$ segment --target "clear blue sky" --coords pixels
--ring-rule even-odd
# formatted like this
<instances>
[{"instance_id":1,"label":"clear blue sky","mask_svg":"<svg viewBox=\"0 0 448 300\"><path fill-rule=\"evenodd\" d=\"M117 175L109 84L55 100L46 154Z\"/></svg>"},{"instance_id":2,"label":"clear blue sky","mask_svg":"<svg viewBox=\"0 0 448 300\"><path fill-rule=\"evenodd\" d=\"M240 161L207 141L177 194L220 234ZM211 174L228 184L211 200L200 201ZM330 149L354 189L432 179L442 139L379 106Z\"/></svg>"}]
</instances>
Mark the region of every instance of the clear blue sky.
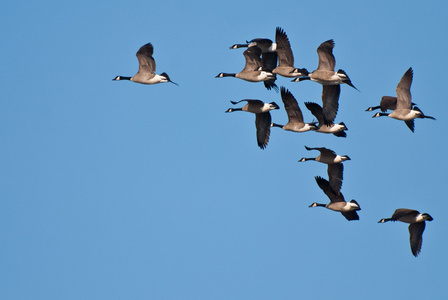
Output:
<instances>
[{"instance_id":1,"label":"clear blue sky","mask_svg":"<svg viewBox=\"0 0 448 300\"><path fill-rule=\"evenodd\" d=\"M155 1L4 1L0 6L1 52L0 165L0 299L316 299L445 299L448 292L446 193L447 99L445 89L448 4L444 1L367 1L263 1L253 2L232 0L223 2ZM342 85L338 121L348 125L347 139L311 132L299 134L273 128L268 148L261 150L256 145L254 116L247 113L224 114L231 102L249 98L282 104L279 94L265 89L261 83L251 83L232 78L215 79L219 72L239 72L245 64L241 49L229 50L230 45L259 37L274 38L276 25L282 27L289 36L297 67L317 68L316 47L325 40L335 39L336 68L344 69L360 92ZM321 208L307 208L314 201L326 203L327 199L314 180L314 176L326 176L326 166L317 162L297 163L300 158L318 153L305 151L304 146L330 148L353 159L346 162L342 191L347 200L356 199L361 207L359 222L347 222L340 214ZM438 120L415 120L415 134L402 122L387 118L372 119L366 108L378 104L382 95L395 95L395 87L408 67L415 69L411 95L422 111ZM133 76L137 70L136 50L148 41L153 44L158 73L167 72L178 85L162 84L152 86L111 81L116 75ZM426 225L420 258L412 257L406 223L377 224L378 219L391 216L396 207L412 208L433 215L434 221ZM297 99L307 121L314 117L304 107L304 101L320 102L321 86L311 81L296 83L280 76L276 83L289 89ZM284 124L287 115L283 109L272 112L273 121Z\"/></svg>"}]
</instances>

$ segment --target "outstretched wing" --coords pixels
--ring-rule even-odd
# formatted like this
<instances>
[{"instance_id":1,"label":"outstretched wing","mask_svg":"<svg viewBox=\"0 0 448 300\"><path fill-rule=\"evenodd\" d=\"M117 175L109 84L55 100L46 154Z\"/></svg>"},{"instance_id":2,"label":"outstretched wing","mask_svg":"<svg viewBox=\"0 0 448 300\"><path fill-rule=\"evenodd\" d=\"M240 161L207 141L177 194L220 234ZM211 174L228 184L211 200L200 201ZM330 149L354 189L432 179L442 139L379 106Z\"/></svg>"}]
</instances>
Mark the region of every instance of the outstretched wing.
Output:
<instances>
[{"instance_id":1,"label":"outstretched wing","mask_svg":"<svg viewBox=\"0 0 448 300\"><path fill-rule=\"evenodd\" d=\"M413 77L413 72L412 68L409 68L403 76L400 81L396 88L397 98L397 109L411 109L411 96L410 89Z\"/></svg>"},{"instance_id":2,"label":"outstretched wing","mask_svg":"<svg viewBox=\"0 0 448 300\"><path fill-rule=\"evenodd\" d=\"M416 216L419 214L421 214L416 210L415 210L404 208L398 208L400 209L396 209L391 218L391 220L396 221L405 216L411 215Z\"/></svg>"},{"instance_id":3,"label":"outstretched wing","mask_svg":"<svg viewBox=\"0 0 448 300\"><path fill-rule=\"evenodd\" d=\"M416 257L418 256L421 250L422 242L422 235L424 231L425 227L425 222L420 222L418 223L414 223L410 224L409 228L410 238L410 243L412 254Z\"/></svg>"},{"instance_id":4,"label":"outstretched wing","mask_svg":"<svg viewBox=\"0 0 448 300\"><path fill-rule=\"evenodd\" d=\"M276 31L276 41L277 47L278 61L279 61L278 65L281 66L281 65L294 67L294 59L293 52L292 52L289 40L284 30L277 26Z\"/></svg>"},{"instance_id":5,"label":"outstretched wing","mask_svg":"<svg viewBox=\"0 0 448 300\"><path fill-rule=\"evenodd\" d=\"M260 59L261 54L261 50L260 48L256 46L252 46L243 52L246 62L245 66L243 70L246 71L254 71L260 69L261 66L262 68L261 57Z\"/></svg>"},{"instance_id":6,"label":"outstretched wing","mask_svg":"<svg viewBox=\"0 0 448 300\"><path fill-rule=\"evenodd\" d=\"M317 51L319 59L318 70L333 71L334 71L335 65L335 59L331 49L333 49L335 44L333 40L329 40L325 42L324 42L318 47Z\"/></svg>"},{"instance_id":7,"label":"outstretched wing","mask_svg":"<svg viewBox=\"0 0 448 300\"><path fill-rule=\"evenodd\" d=\"M308 110L310 110L313 115L315 116L318 121L319 125L322 125L324 122L323 112L322 108L319 104L311 102L306 102L304 103Z\"/></svg>"},{"instance_id":8,"label":"outstretched wing","mask_svg":"<svg viewBox=\"0 0 448 300\"><path fill-rule=\"evenodd\" d=\"M298 105L297 101L290 91L283 87L281 87L281 97L284 104L284 106L288 116L289 122L296 123L303 123L303 117L302 112Z\"/></svg>"},{"instance_id":9,"label":"outstretched wing","mask_svg":"<svg viewBox=\"0 0 448 300\"><path fill-rule=\"evenodd\" d=\"M156 64L154 58L152 57L153 53L153 47L151 43L148 43L144 45L137 51L136 55L139 62L139 68L138 73L155 73L156 68Z\"/></svg>"},{"instance_id":10,"label":"outstretched wing","mask_svg":"<svg viewBox=\"0 0 448 300\"><path fill-rule=\"evenodd\" d=\"M258 146L262 149L264 149L267 145L269 141L271 124L271 114L268 112L264 113L262 113L256 114L256 120L255 120L257 135L257 140Z\"/></svg>"},{"instance_id":11,"label":"outstretched wing","mask_svg":"<svg viewBox=\"0 0 448 300\"><path fill-rule=\"evenodd\" d=\"M322 105L323 115L325 125L331 125L336 117L338 110L338 103L340 95L340 85L322 85L323 89L322 94L322 99L323 107Z\"/></svg>"},{"instance_id":12,"label":"outstretched wing","mask_svg":"<svg viewBox=\"0 0 448 300\"><path fill-rule=\"evenodd\" d=\"M340 190L342 186L343 176L343 165L342 163L339 163L335 164L329 164L328 167L327 171L329 178L329 185L332 190L336 194L340 193Z\"/></svg>"},{"instance_id":13,"label":"outstretched wing","mask_svg":"<svg viewBox=\"0 0 448 300\"><path fill-rule=\"evenodd\" d=\"M355 220L359 220L359 216L356 211L349 211L347 212L341 212L341 213L346 219L350 221Z\"/></svg>"}]
</instances>

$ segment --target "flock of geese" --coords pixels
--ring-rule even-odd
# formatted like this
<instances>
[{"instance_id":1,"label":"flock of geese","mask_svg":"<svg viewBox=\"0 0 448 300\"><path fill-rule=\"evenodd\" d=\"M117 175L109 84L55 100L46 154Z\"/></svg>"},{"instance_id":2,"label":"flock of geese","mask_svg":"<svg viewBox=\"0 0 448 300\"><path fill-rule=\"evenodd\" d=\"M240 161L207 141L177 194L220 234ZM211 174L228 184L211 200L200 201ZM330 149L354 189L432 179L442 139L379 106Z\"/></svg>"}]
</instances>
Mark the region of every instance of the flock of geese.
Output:
<instances>
[{"instance_id":1,"label":"flock of geese","mask_svg":"<svg viewBox=\"0 0 448 300\"><path fill-rule=\"evenodd\" d=\"M246 62L244 67L239 73L219 73L215 78L233 77L252 82L263 82L265 87L269 90L280 91L281 98L288 117L288 123L282 125L272 122L270 111L281 108L274 102L268 103L255 99L246 99L231 102L234 106L244 101L244 106L236 108L230 108L225 112L243 111L255 114L256 133L258 146L262 149L267 147L270 135L271 127L278 127L288 131L297 132L313 131L322 133L333 134L338 137L345 137L347 128L343 122L335 123L335 119L338 111L341 84L346 84L357 90L346 73L341 69L335 72L335 58L333 54L334 40L324 41L317 49L318 59L318 68L311 73L305 68L295 68L294 59L289 40L284 30L277 26L274 43L271 39L257 38L242 44L234 44L230 49L248 48L243 52ZM322 147L313 148L305 146L306 150L312 151L316 150L320 152L318 156L311 158L301 158L299 162L313 160L327 165L328 180L319 176L315 176L316 183L331 201L327 204L313 203L308 207L323 207L341 213L348 221L359 220L357 211L361 210L360 205L354 200L347 202L341 192L343 176L343 162L351 159L346 155L337 155L333 150ZM386 116L403 121L414 133L414 119L419 118L436 119L424 114L412 101L410 90L413 77L413 71L410 67L405 73L398 84L396 90L397 97L389 96L383 96L379 106L370 107L365 111L382 110L372 117ZM317 121L306 123L297 101L290 91L283 87L278 88L275 82L277 75L289 78L293 78L291 82L299 82L305 80L314 81L322 85L322 105L311 102L305 102L305 107L313 114ZM406 208L400 208L395 210L391 218L383 218L377 223L384 223L390 221L398 221L409 223L410 243L412 253L416 258L421 251L422 241L422 235L425 228L425 222L434 220L429 214ZM143 84L153 84L169 82L175 84L166 73L156 74L156 65L153 55L154 49L151 42L142 46L136 53L139 64L138 72L133 77L117 76L112 80L128 80ZM387 113L388 109L393 112Z\"/></svg>"}]
</instances>

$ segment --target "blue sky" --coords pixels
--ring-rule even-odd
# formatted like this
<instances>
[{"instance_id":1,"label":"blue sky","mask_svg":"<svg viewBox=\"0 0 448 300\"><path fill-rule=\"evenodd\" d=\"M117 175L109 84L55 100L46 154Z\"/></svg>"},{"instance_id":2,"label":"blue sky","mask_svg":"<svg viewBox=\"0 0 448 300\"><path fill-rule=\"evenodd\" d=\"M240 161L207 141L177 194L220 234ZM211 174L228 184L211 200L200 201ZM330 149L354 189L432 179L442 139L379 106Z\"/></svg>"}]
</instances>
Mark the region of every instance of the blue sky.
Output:
<instances>
[{"instance_id":1,"label":"blue sky","mask_svg":"<svg viewBox=\"0 0 448 300\"><path fill-rule=\"evenodd\" d=\"M0 240L0 299L374 299L396 297L403 299L445 299L447 292L447 220L443 215L448 208L445 189L447 136L445 131L447 103L443 85L447 66L445 58L448 4L442 1L381 1L361 3L357 1L286 1L282 3L231 1L224 2L74 1L12 1L0 4L1 49L0 170ZM317 46L330 38L335 40L336 69L344 69L360 92L342 85L337 121L348 125L347 139L312 132L296 133L272 129L270 143L264 151L257 148L253 115L239 112L224 114L233 101L249 98L282 104L279 94L265 89L261 83L251 83L232 78L215 79L219 72L239 72L245 64L241 49L230 50L228 46L258 37L274 38L276 26L282 27L289 36L297 67L317 68ZM315 201L325 203L327 199L314 180L314 176L326 176L326 166L317 162L297 163L300 158L318 153L305 151L304 146L330 148L353 159L345 163L343 193L347 200L355 198L361 207L359 222L348 222L337 212L307 206ZM400 121L384 118L372 119L366 108L378 104L383 95L394 96L396 85L409 66L414 70L411 95L422 111L438 120L416 120L414 134ZM111 81L116 75L133 76L137 70L136 50L148 41L153 44L158 73L165 72L180 85L162 84L152 86ZM412 257L406 223L377 224L378 219L391 216L396 208L410 208L431 214L435 221L426 225L421 256ZM321 85L310 81L295 83L279 76L277 83L293 92L307 120L313 119L303 102L320 102ZM274 123L286 122L284 109L271 112Z\"/></svg>"}]
</instances>

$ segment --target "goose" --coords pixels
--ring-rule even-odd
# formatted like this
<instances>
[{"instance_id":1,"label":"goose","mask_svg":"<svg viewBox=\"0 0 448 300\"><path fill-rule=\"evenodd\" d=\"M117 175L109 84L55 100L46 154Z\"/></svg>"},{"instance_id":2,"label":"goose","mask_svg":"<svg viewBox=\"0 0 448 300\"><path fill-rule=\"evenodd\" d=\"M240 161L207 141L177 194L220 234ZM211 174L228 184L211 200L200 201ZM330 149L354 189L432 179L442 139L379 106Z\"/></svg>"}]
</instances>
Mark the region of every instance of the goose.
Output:
<instances>
[{"instance_id":1,"label":"goose","mask_svg":"<svg viewBox=\"0 0 448 300\"><path fill-rule=\"evenodd\" d=\"M373 106L366 109L365 111L371 111L379 109L383 112L385 112L388 110L393 110L396 108L397 98L398 97L388 96L384 96L381 98L380 105L378 106Z\"/></svg>"},{"instance_id":2,"label":"goose","mask_svg":"<svg viewBox=\"0 0 448 300\"><path fill-rule=\"evenodd\" d=\"M380 105L367 108L366 111L372 111L378 109L379 109L383 112L385 112L388 110L394 110L396 109L397 101L397 97L389 96L383 96L380 102ZM416 104L412 102L411 101L411 106L415 106Z\"/></svg>"},{"instance_id":3,"label":"goose","mask_svg":"<svg viewBox=\"0 0 448 300\"><path fill-rule=\"evenodd\" d=\"M273 88L274 90L278 91L278 87L275 83L276 75L264 70L262 64L260 57L261 53L261 49L256 46L252 46L243 52L246 62L245 66L241 72L237 73L220 73L214 78L230 77L234 77L242 79L251 82L259 82L263 81L266 88L269 90Z\"/></svg>"},{"instance_id":4,"label":"goose","mask_svg":"<svg viewBox=\"0 0 448 300\"><path fill-rule=\"evenodd\" d=\"M306 158L304 157L299 160L299 162L303 162L307 161L312 160L326 164L337 164L347 160L351 160L349 156L345 155L337 155L333 150L322 147L315 147L313 148L305 146L306 150L310 151L313 150L318 150L320 153L320 155L316 157L312 158Z\"/></svg>"},{"instance_id":5,"label":"goose","mask_svg":"<svg viewBox=\"0 0 448 300\"><path fill-rule=\"evenodd\" d=\"M336 72L334 71L335 65L335 58L332 52L335 44L332 39L322 43L317 49L319 59L318 68L314 71L306 76L299 77L292 80L293 82L297 82L305 80L311 80L319 83L323 85L337 85L345 83L350 86L359 91L351 82L350 78L348 76L344 71L340 69Z\"/></svg>"},{"instance_id":6,"label":"goose","mask_svg":"<svg viewBox=\"0 0 448 300\"><path fill-rule=\"evenodd\" d=\"M387 116L395 119L404 121L405 123L412 132L414 132L414 119L419 118L426 118L435 120L435 118L430 116L424 115L422 111L416 106L412 107L411 96L410 89L413 78L413 71L411 66L405 73L398 84L396 89L397 97L396 108L390 113L379 112L375 114L372 118L383 116Z\"/></svg>"},{"instance_id":7,"label":"goose","mask_svg":"<svg viewBox=\"0 0 448 300\"><path fill-rule=\"evenodd\" d=\"M264 52L272 52L276 51L277 48L277 44L272 42L272 40L265 38L255 38L250 41L246 41L246 44L235 44L231 46L230 45L230 49L236 49L246 47L246 48L250 47L255 46L259 47Z\"/></svg>"},{"instance_id":8,"label":"goose","mask_svg":"<svg viewBox=\"0 0 448 300\"><path fill-rule=\"evenodd\" d=\"M246 44L235 44L229 48L232 49L236 49L244 47L257 47L261 49L261 58L263 70L271 72L272 70L276 68L277 64L277 44L272 42L272 40L265 38L257 38L250 41L246 41Z\"/></svg>"},{"instance_id":9,"label":"goose","mask_svg":"<svg viewBox=\"0 0 448 300\"><path fill-rule=\"evenodd\" d=\"M359 217L356 211L361 210L360 205L354 200L349 201L351 202L346 202L343 195L340 191L342 185L343 169L343 164L338 163L336 164L329 164L328 169L329 181L319 176L315 176L315 179L319 187L320 187L330 200L330 203L326 204L321 204L316 202L312 203L309 207L324 207L331 210L339 212L349 221L355 220L359 220Z\"/></svg>"},{"instance_id":10,"label":"goose","mask_svg":"<svg viewBox=\"0 0 448 300\"><path fill-rule=\"evenodd\" d=\"M170 82L176 85L179 85L173 81L172 82L167 73L155 74L156 68L156 64L154 59L152 55L154 50L152 43L147 43L138 50L136 54L139 64L139 68L137 74L131 77L121 76L116 76L113 80L117 81L120 80L129 80L137 83L146 84L154 84L161 83Z\"/></svg>"},{"instance_id":11,"label":"goose","mask_svg":"<svg viewBox=\"0 0 448 300\"><path fill-rule=\"evenodd\" d=\"M274 123L271 124L271 127L279 127L283 129L288 131L299 132L304 132L317 129L316 128L315 122L311 123L304 123L303 118L302 112L296 100L289 90L281 86L280 92L281 90L281 97L286 111L288 116L288 123L285 125L281 125Z\"/></svg>"},{"instance_id":12,"label":"goose","mask_svg":"<svg viewBox=\"0 0 448 300\"><path fill-rule=\"evenodd\" d=\"M416 257L420 254L421 250L422 242L422 235L424 231L425 227L425 221L432 221L433 219L429 214L425 213L420 213L419 211L405 208L396 209L391 218L385 218L381 219L378 223L384 223L390 221L400 221L406 223L410 223L409 227L410 239L410 245L412 254Z\"/></svg>"},{"instance_id":13,"label":"goose","mask_svg":"<svg viewBox=\"0 0 448 300\"><path fill-rule=\"evenodd\" d=\"M306 102L304 103L308 110L310 110L313 115L315 116L318 121L318 125L314 130L317 132L325 133L329 134L331 133L336 136L339 137L346 137L347 135L344 131L349 129L346 126L343 122L336 124L332 122L329 122L328 125L325 124L324 119L323 111L322 107L318 104L313 102Z\"/></svg>"},{"instance_id":14,"label":"goose","mask_svg":"<svg viewBox=\"0 0 448 300\"><path fill-rule=\"evenodd\" d=\"M267 103L262 102L264 101L253 99L245 99L238 101L231 101L232 104L235 105L243 101L247 102L247 104L240 108L230 108L224 112L228 113L236 111L244 111L254 113L256 116L255 121L257 136L257 141L258 145L261 149L265 149L269 141L270 133L270 128L271 118L270 111L275 109L279 109L279 106L275 102Z\"/></svg>"},{"instance_id":15,"label":"goose","mask_svg":"<svg viewBox=\"0 0 448 300\"><path fill-rule=\"evenodd\" d=\"M273 69L272 73L277 74L284 77L293 77L304 76L308 75L308 71L304 68L300 69L294 67L294 57L291 48L289 40L285 32L282 28L278 27L276 29L276 38L275 36L276 44L276 49L278 57L278 66L274 69Z\"/></svg>"}]
</instances>

